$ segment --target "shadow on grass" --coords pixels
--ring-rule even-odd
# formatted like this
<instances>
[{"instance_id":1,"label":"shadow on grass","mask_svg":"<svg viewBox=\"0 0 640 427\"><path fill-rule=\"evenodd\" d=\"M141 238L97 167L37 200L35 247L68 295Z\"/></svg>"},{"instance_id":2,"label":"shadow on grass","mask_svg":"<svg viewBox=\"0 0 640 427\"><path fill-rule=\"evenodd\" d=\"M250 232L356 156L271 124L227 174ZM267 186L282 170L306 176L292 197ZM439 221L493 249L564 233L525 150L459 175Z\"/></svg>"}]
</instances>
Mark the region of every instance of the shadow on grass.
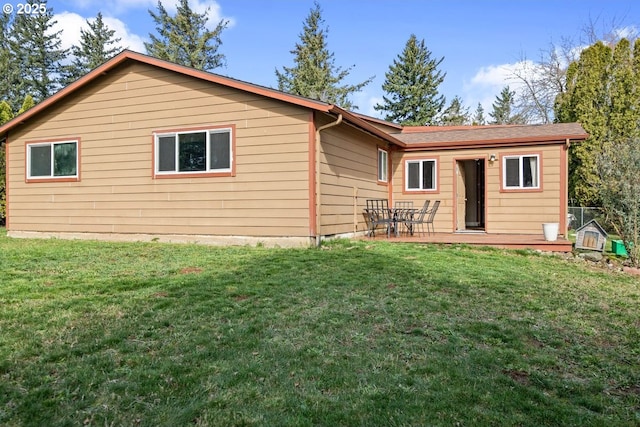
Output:
<instances>
[{"instance_id":1,"label":"shadow on grass","mask_svg":"<svg viewBox=\"0 0 640 427\"><path fill-rule=\"evenodd\" d=\"M360 242L337 242L319 249L289 250L252 248L228 249L155 245L112 247L113 267L100 266L73 273L85 264L60 259L39 267L47 277L3 311L3 347L0 368L0 423L26 425L390 425L507 425L601 425L607 421L631 422L636 415L629 406L638 396L606 393L607 381L613 381L621 391L639 372L598 352L603 345L564 321L568 304L577 304L575 295L561 293L576 272L540 267L541 259L479 251ZM607 314L599 312L577 316L579 323L599 324ZM613 335L608 344L630 343L633 337ZM554 274L559 285L548 283L544 274ZM65 261L70 272L52 268ZM596 310L598 301L585 307ZM135 257L123 262L120 255Z\"/></svg>"}]
</instances>

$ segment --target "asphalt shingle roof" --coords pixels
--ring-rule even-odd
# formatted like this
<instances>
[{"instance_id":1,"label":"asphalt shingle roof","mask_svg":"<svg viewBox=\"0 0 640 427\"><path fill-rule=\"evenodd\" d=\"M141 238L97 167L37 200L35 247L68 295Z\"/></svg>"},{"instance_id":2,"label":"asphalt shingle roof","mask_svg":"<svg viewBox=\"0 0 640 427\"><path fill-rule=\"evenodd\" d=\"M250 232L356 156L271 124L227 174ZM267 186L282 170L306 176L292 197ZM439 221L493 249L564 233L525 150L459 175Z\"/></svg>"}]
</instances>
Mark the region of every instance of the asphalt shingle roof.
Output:
<instances>
[{"instance_id":1,"label":"asphalt shingle roof","mask_svg":"<svg viewBox=\"0 0 640 427\"><path fill-rule=\"evenodd\" d=\"M584 140L588 135L579 123L561 123L559 124L528 125L463 126L446 128L435 127L431 128L405 128L402 132L393 135L399 140L409 145L416 144L444 144L449 143L453 145L468 143L483 143L507 141L531 142L542 141Z\"/></svg>"}]
</instances>

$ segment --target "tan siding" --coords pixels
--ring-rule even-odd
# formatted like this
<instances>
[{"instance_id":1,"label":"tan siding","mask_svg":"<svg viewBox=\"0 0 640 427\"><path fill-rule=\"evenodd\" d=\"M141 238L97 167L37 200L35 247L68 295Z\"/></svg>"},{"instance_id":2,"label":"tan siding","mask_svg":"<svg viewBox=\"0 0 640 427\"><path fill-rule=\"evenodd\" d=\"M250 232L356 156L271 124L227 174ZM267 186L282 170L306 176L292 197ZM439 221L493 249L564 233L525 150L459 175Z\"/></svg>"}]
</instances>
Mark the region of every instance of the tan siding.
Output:
<instances>
[{"instance_id":1,"label":"tan siding","mask_svg":"<svg viewBox=\"0 0 640 427\"><path fill-rule=\"evenodd\" d=\"M10 229L20 231L88 232L260 236L309 236L308 139L309 135L308 110L298 107L140 64L122 66L33 119L10 135L9 187L11 208ZM236 125L236 175L232 177L165 179L152 179L152 132L180 128ZM43 140L77 136L81 141L81 181L70 183L25 183L25 141Z\"/></svg>"},{"instance_id":2,"label":"tan siding","mask_svg":"<svg viewBox=\"0 0 640 427\"><path fill-rule=\"evenodd\" d=\"M341 125L322 132L322 145L321 164L322 180L322 234L338 234L365 231L366 227L362 213L367 198L388 198L388 187L377 183L377 139L366 134L362 134L347 126Z\"/></svg>"},{"instance_id":3,"label":"tan siding","mask_svg":"<svg viewBox=\"0 0 640 427\"><path fill-rule=\"evenodd\" d=\"M425 199L438 200L442 202L434 223L436 231L445 232L454 232L454 184L455 159L488 158L493 152L499 159L492 163L486 161L486 228L489 233L541 233L541 223L546 222L556 222L560 220L562 193L560 174L561 145L512 148L463 150L452 150L429 152L394 153L393 178L393 188L394 200L413 200L416 207L421 207ZM530 192L500 192L500 154L528 154L530 153L542 153L542 190ZM404 187L403 174L404 160L408 158L432 158L436 156L439 161L439 192L434 194L403 194Z\"/></svg>"}]
</instances>

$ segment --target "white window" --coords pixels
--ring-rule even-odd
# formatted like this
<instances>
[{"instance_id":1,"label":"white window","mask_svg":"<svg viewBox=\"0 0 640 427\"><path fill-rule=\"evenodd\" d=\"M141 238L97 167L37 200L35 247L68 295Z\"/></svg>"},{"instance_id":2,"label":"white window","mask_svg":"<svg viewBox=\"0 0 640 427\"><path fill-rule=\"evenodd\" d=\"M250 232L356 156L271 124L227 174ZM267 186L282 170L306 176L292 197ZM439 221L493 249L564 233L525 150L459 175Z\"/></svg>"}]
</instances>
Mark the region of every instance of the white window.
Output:
<instances>
[{"instance_id":1,"label":"white window","mask_svg":"<svg viewBox=\"0 0 640 427\"><path fill-rule=\"evenodd\" d=\"M62 141L60 142L50 142L27 144L27 178L39 179L74 178L78 177L78 141Z\"/></svg>"},{"instance_id":2,"label":"white window","mask_svg":"<svg viewBox=\"0 0 640 427\"><path fill-rule=\"evenodd\" d=\"M226 172L231 172L232 156L232 140L231 129L222 129L202 130L157 134L155 139L156 143L155 151L156 155L156 174L189 173Z\"/></svg>"},{"instance_id":3,"label":"white window","mask_svg":"<svg viewBox=\"0 0 640 427\"><path fill-rule=\"evenodd\" d=\"M425 159L423 160L407 160L405 163L405 187L406 191L431 191L436 190L437 186L436 178L437 176L436 171L437 163L435 159Z\"/></svg>"},{"instance_id":4,"label":"white window","mask_svg":"<svg viewBox=\"0 0 640 427\"><path fill-rule=\"evenodd\" d=\"M384 182L388 182L388 152L382 149L378 149L378 181Z\"/></svg>"},{"instance_id":5,"label":"white window","mask_svg":"<svg viewBox=\"0 0 640 427\"><path fill-rule=\"evenodd\" d=\"M503 157L503 185L505 189L535 189L540 187L539 184L539 155L523 155L521 156L507 156Z\"/></svg>"}]
</instances>

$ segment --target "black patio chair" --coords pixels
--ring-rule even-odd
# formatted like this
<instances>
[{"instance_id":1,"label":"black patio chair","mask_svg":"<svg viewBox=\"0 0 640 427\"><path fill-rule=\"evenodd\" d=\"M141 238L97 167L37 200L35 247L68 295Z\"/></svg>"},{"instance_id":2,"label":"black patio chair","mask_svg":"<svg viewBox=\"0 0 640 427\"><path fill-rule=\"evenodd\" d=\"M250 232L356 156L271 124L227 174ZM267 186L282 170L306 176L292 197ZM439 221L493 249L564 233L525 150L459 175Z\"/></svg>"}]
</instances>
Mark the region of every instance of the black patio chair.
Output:
<instances>
[{"instance_id":1,"label":"black patio chair","mask_svg":"<svg viewBox=\"0 0 640 427\"><path fill-rule=\"evenodd\" d=\"M386 227L388 237L390 237L391 230L394 223L394 219L391 211L389 207L387 199L368 199L366 202L365 215L367 219L369 230L369 236L371 237L375 236L375 230L380 226Z\"/></svg>"},{"instance_id":2,"label":"black patio chair","mask_svg":"<svg viewBox=\"0 0 640 427\"><path fill-rule=\"evenodd\" d=\"M424 235L424 230L425 218L428 212L430 201L426 199L421 209L411 215L407 215L404 219L403 222L411 234L412 236L416 230L420 232L419 228L422 228L422 232Z\"/></svg>"},{"instance_id":3,"label":"black patio chair","mask_svg":"<svg viewBox=\"0 0 640 427\"><path fill-rule=\"evenodd\" d=\"M411 217L415 212L414 205L413 201L396 201L393 208L392 213L394 217L394 222L396 229L396 235L398 235L400 231L399 229L402 224L408 232L412 231L406 227L405 220L407 217Z\"/></svg>"},{"instance_id":4,"label":"black patio chair","mask_svg":"<svg viewBox=\"0 0 640 427\"><path fill-rule=\"evenodd\" d=\"M433 207L428 211L428 215L426 220L425 222L427 225L427 231L430 235L429 227L431 227L431 231L435 234L435 231L433 222L441 201L437 200L436 202L435 200Z\"/></svg>"}]
</instances>

